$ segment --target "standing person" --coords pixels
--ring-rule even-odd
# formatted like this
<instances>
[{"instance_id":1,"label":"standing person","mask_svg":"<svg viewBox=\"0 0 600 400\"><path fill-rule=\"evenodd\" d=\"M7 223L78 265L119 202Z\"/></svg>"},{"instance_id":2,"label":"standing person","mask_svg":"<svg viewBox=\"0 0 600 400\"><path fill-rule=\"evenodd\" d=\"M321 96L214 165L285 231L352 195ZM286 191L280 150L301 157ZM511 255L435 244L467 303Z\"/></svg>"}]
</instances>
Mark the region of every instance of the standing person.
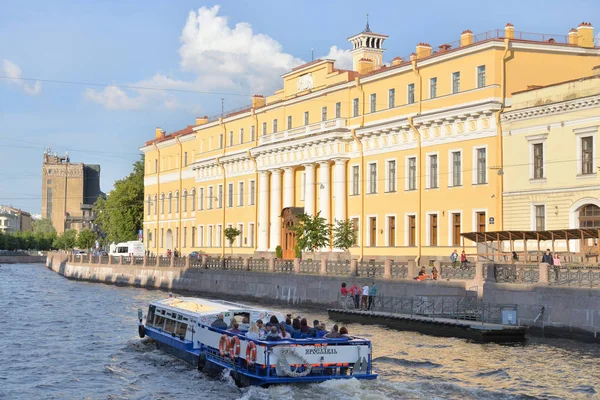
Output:
<instances>
[{"instance_id":1,"label":"standing person","mask_svg":"<svg viewBox=\"0 0 600 400\"><path fill-rule=\"evenodd\" d=\"M456 265L458 258L458 254L456 249L454 249L454 250L450 257L451 261L453 265L453 266L457 266Z\"/></svg>"},{"instance_id":2,"label":"standing person","mask_svg":"<svg viewBox=\"0 0 600 400\"><path fill-rule=\"evenodd\" d=\"M372 305L375 299L375 296L377 296L377 290L375 282L372 282L372 284L370 288L369 289L368 310L370 310L372 309Z\"/></svg>"},{"instance_id":3,"label":"standing person","mask_svg":"<svg viewBox=\"0 0 600 400\"><path fill-rule=\"evenodd\" d=\"M467 257L465 251L463 250L461 254L461 268L466 268L467 266Z\"/></svg>"},{"instance_id":4,"label":"standing person","mask_svg":"<svg viewBox=\"0 0 600 400\"><path fill-rule=\"evenodd\" d=\"M434 266L432 269L432 279L434 280L438 280L439 273L438 272L437 268Z\"/></svg>"},{"instance_id":5,"label":"standing person","mask_svg":"<svg viewBox=\"0 0 600 400\"><path fill-rule=\"evenodd\" d=\"M366 310L368 309L369 285L365 284L362 288L361 307L359 308Z\"/></svg>"},{"instance_id":6,"label":"standing person","mask_svg":"<svg viewBox=\"0 0 600 400\"><path fill-rule=\"evenodd\" d=\"M552 261L553 263L555 275L555 281L558 282L559 282L559 275L561 267L561 261L559 257L558 253L554 253Z\"/></svg>"},{"instance_id":7,"label":"standing person","mask_svg":"<svg viewBox=\"0 0 600 400\"><path fill-rule=\"evenodd\" d=\"M355 305L355 308L358 309L360 308L360 302L361 288L357 282L354 282L353 286L354 288L353 293Z\"/></svg>"},{"instance_id":8,"label":"standing person","mask_svg":"<svg viewBox=\"0 0 600 400\"><path fill-rule=\"evenodd\" d=\"M542 259L542 263L546 263L549 265L553 265L553 258L549 248L547 249L545 254L543 255Z\"/></svg>"}]
</instances>

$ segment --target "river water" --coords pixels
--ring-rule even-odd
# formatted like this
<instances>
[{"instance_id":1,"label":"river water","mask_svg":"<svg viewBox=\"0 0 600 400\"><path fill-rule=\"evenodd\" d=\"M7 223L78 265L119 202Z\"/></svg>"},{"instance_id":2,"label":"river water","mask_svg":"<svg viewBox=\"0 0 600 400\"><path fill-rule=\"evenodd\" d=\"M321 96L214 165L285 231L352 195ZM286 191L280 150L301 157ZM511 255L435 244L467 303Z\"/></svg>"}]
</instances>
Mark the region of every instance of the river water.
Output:
<instances>
[{"instance_id":1,"label":"river water","mask_svg":"<svg viewBox=\"0 0 600 400\"><path fill-rule=\"evenodd\" d=\"M194 398L221 399L345 399L518 399L547 398L583 399L600 397L600 346L564 340L529 339L527 343L517 345L475 344L462 339L432 337L410 332L399 332L376 326L348 325L350 333L370 338L374 348L374 367L380 378L374 381L335 381L299 386L273 386L267 389L252 387L239 390L228 376L220 380L206 377L198 372L195 367L163 353L149 339L140 340L137 335L137 308L146 309L149 300L167 297L164 292L67 280L40 265L5 265L0 270L0 399L190 399ZM326 313L308 309L284 309L280 311L300 313L310 319L327 320Z\"/></svg>"}]
</instances>

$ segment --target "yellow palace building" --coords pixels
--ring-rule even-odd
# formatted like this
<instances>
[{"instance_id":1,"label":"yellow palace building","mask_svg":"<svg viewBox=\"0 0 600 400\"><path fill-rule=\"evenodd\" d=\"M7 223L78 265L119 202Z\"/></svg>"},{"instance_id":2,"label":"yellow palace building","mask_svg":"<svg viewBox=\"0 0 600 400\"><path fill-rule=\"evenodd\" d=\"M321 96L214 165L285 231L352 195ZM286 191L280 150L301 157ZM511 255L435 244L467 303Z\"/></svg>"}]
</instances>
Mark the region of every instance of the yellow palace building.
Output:
<instances>
[{"instance_id":1,"label":"yellow palace building","mask_svg":"<svg viewBox=\"0 0 600 400\"><path fill-rule=\"evenodd\" d=\"M287 228L290 213L319 213L328 221L353 219L359 239L350 252L358 258L448 256L454 248L464 247L473 253L473 242L462 242L460 232L502 229L505 218L502 211L503 188L501 115L511 103L511 93L527 89L528 85L546 85L587 75L600 61L600 49L595 46L592 26L585 23L565 36L520 33L511 26L477 35L467 30L460 35L460 40L434 48L420 42L412 55L383 64L385 35L366 29L348 39L352 47L353 70L336 69L333 60L316 60L282 75L282 88L269 97L254 96L250 107L215 118L197 118L195 125L167 135L158 127L155 138L140 148L145 156L145 244L150 251L159 255L176 248L184 254L195 250L217 255L230 254L223 232L229 225L242 231L230 251L242 255L271 255L281 245L285 259L293 257L295 240Z\"/></svg>"}]
</instances>

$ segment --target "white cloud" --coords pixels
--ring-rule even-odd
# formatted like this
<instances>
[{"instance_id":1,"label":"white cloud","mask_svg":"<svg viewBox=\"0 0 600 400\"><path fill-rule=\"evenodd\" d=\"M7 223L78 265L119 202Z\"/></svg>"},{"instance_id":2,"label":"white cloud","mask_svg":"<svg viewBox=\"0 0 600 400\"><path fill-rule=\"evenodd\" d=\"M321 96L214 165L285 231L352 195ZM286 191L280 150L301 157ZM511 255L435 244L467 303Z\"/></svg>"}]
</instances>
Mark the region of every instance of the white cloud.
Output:
<instances>
[{"instance_id":1,"label":"white cloud","mask_svg":"<svg viewBox=\"0 0 600 400\"><path fill-rule=\"evenodd\" d=\"M146 103L146 99L144 96L140 95L133 97L129 96L125 91L118 87L114 86L109 86L100 92L89 88L85 90L84 95L87 100L100 104L109 109L118 110L116 109L123 110L138 109Z\"/></svg>"},{"instance_id":2,"label":"white cloud","mask_svg":"<svg viewBox=\"0 0 600 400\"><path fill-rule=\"evenodd\" d=\"M16 86L20 87L24 90L25 94L32 96L38 96L41 92L42 86L40 81L36 81L32 84L28 84L26 80L20 79L22 76L22 71L20 67L16 64L10 60L4 59L2 62L0 70L0 74L4 76L9 77L8 82Z\"/></svg>"},{"instance_id":3,"label":"white cloud","mask_svg":"<svg viewBox=\"0 0 600 400\"><path fill-rule=\"evenodd\" d=\"M336 60L335 64L336 68L343 69L352 69L353 65L353 59L352 55L349 50L341 49L334 45L330 47L329 53L325 56L323 58Z\"/></svg>"}]
</instances>

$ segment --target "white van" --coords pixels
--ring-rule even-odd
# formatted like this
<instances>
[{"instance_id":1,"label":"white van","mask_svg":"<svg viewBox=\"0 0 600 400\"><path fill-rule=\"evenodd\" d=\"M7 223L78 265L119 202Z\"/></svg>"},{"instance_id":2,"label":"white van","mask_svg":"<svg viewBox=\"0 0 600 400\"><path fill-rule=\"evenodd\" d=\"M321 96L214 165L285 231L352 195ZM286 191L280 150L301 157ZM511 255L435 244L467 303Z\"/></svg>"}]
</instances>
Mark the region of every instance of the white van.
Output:
<instances>
[{"instance_id":1,"label":"white van","mask_svg":"<svg viewBox=\"0 0 600 400\"><path fill-rule=\"evenodd\" d=\"M128 256L132 254L140 257L144 256L144 252L145 252L143 243L140 241L129 241L125 242L119 243L115 245L114 243L110 245L109 255L114 256Z\"/></svg>"}]
</instances>

